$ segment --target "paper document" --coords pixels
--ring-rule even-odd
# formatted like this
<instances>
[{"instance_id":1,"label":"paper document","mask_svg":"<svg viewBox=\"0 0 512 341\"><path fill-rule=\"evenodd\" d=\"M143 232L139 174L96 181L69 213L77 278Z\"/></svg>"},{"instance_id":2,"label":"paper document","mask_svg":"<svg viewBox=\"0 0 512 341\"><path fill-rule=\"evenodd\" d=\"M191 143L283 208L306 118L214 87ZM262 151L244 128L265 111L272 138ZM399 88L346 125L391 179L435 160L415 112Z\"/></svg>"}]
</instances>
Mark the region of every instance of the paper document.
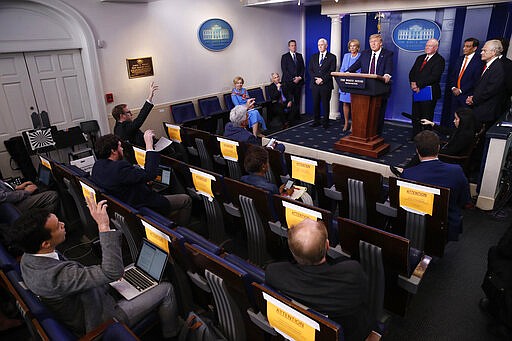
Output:
<instances>
[{"instance_id":1,"label":"paper document","mask_svg":"<svg viewBox=\"0 0 512 341\"><path fill-rule=\"evenodd\" d=\"M294 185L294 190L291 196L290 197L291 199L296 200L298 199L306 192L307 188L302 186L298 186Z\"/></svg>"},{"instance_id":2,"label":"paper document","mask_svg":"<svg viewBox=\"0 0 512 341\"><path fill-rule=\"evenodd\" d=\"M172 142L172 141L165 137L161 137L158 141L154 146L154 150L158 152L159 152L166 148L173 143Z\"/></svg>"}]
</instances>

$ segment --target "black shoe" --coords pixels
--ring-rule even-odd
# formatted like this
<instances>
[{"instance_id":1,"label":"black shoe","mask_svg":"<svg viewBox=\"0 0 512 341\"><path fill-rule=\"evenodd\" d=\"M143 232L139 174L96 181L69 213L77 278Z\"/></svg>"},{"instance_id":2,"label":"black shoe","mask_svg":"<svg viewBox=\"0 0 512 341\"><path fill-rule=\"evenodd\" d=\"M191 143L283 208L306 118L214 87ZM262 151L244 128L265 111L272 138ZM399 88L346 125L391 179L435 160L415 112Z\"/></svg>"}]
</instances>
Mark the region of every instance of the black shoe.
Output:
<instances>
[{"instance_id":1,"label":"black shoe","mask_svg":"<svg viewBox=\"0 0 512 341\"><path fill-rule=\"evenodd\" d=\"M325 120L323 124L323 128L325 129L329 128L330 125L329 120Z\"/></svg>"},{"instance_id":2,"label":"black shoe","mask_svg":"<svg viewBox=\"0 0 512 341\"><path fill-rule=\"evenodd\" d=\"M322 124L318 121L315 121L314 123L309 126L312 127L317 127L321 125Z\"/></svg>"},{"instance_id":3,"label":"black shoe","mask_svg":"<svg viewBox=\"0 0 512 341\"><path fill-rule=\"evenodd\" d=\"M479 307L483 312L487 313L489 309L489 299L486 297L482 298L481 298L479 302Z\"/></svg>"},{"instance_id":4,"label":"black shoe","mask_svg":"<svg viewBox=\"0 0 512 341\"><path fill-rule=\"evenodd\" d=\"M391 171L396 177L400 178L402 176L402 172L401 172L395 167L391 165L389 167Z\"/></svg>"}]
</instances>

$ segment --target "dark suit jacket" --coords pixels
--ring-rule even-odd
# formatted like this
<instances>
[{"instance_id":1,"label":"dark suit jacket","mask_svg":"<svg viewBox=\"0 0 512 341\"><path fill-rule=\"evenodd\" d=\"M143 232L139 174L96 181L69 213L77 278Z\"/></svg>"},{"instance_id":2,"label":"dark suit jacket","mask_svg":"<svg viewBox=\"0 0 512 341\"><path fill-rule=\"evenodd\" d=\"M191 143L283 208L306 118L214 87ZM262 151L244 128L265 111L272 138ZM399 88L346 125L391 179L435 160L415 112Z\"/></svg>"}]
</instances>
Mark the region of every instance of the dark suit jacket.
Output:
<instances>
[{"instance_id":1,"label":"dark suit jacket","mask_svg":"<svg viewBox=\"0 0 512 341\"><path fill-rule=\"evenodd\" d=\"M461 79L460 89L462 90L462 94L457 97L457 102L464 106L467 97L473 95L474 89L480 78L483 67L483 62L482 62L479 54L475 53L471 60L468 64ZM449 90L453 87L457 87L457 82L461 68L464 62L465 56L463 55L458 57L452 73L449 79Z\"/></svg>"},{"instance_id":2,"label":"dark suit jacket","mask_svg":"<svg viewBox=\"0 0 512 341\"><path fill-rule=\"evenodd\" d=\"M330 73L336 71L336 56L330 52L326 52L325 58L321 67L319 64L319 53L316 53L311 56L308 67L309 76L311 77L310 84L311 88L318 86L332 90L333 88L333 79ZM323 79L323 85L317 85L315 82L315 77L319 77Z\"/></svg>"},{"instance_id":3,"label":"dark suit jacket","mask_svg":"<svg viewBox=\"0 0 512 341\"><path fill-rule=\"evenodd\" d=\"M144 169L134 166L125 160L115 161L107 159L101 159L97 160L92 169L92 181L104 189L109 193L137 208L142 207L148 207L166 215L170 209L170 205L168 200L164 196L152 191L146 183L155 179L158 171L158 167L160 159L160 154L154 151L146 152L145 166Z\"/></svg>"},{"instance_id":4,"label":"dark suit jacket","mask_svg":"<svg viewBox=\"0 0 512 341\"><path fill-rule=\"evenodd\" d=\"M512 96L512 77L509 76L512 75L512 60L508 59L507 57L503 56L500 60L502 63L506 77L505 78L506 93L508 97Z\"/></svg>"},{"instance_id":5,"label":"dark suit jacket","mask_svg":"<svg viewBox=\"0 0 512 341\"><path fill-rule=\"evenodd\" d=\"M499 60L495 60L486 70L475 87L473 95L473 113L476 119L481 122L488 122L496 120L501 113L503 97L505 93L505 77L503 65Z\"/></svg>"},{"instance_id":6,"label":"dark suit jacket","mask_svg":"<svg viewBox=\"0 0 512 341\"><path fill-rule=\"evenodd\" d=\"M364 340L371 331L372 323L368 308L368 283L367 278L360 264L356 261L342 258L340 262L325 263L318 265L304 266L287 262L272 263L267 266L265 273L265 282L273 288L278 290L310 308L314 309L318 312L328 315L330 319L343 326L344 337L346 341Z\"/></svg>"},{"instance_id":7,"label":"dark suit jacket","mask_svg":"<svg viewBox=\"0 0 512 341\"><path fill-rule=\"evenodd\" d=\"M304 84L304 78L305 66L303 56L299 53L295 53L297 61L297 64L295 64L289 52L282 55L281 59L282 79L284 83L289 83L293 82L293 78L299 76L303 79L296 85L301 86Z\"/></svg>"},{"instance_id":8,"label":"dark suit jacket","mask_svg":"<svg viewBox=\"0 0 512 341\"><path fill-rule=\"evenodd\" d=\"M376 68L376 74L381 76L385 74L392 75L393 71L393 52L385 49L382 49L379 55ZM346 71L350 72L354 72L361 68L361 73L369 73L370 66L373 50L369 49L362 52L360 58Z\"/></svg>"},{"instance_id":9,"label":"dark suit jacket","mask_svg":"<svg viewBox=\"0 0 512 341\"><path fill-rule=\"evenodd\" d=\"M281 94L278 90L276 84L272 82L269 86L269 95L272 102L280 100ZM283 82L281 88L282 90L286 100L284 103L285 104L293 100L293 96L290 95L286 86Z\"/></svg>"},{"instance_id":10,"label":"dark suit jacket","mask_svg":"<svg viewBox=\"0 0 512 341\"><path fill-rule=\"evenodd\" d=\"M424 161L415 166L403 170L402 178L448 188L450 189L448 221L449 225L448 230L448 240L458 240L458 234L462 232L461 208L470 200L468 180L459 165L445 163L438 160Z\"/></svg>"},{"instance_id":11,"label":"dark suit jacket","mask_svg":"<svg viewBox=\"0 0 512 341\"><path fill-rule=\"evenodd\" d=\"M146 101L145 102L139 113L136 118L132 121L116 122L114 129L114 134L124 141L129 141L132 145L143 146L145 145L143 133L140 128L146 119L154 105Z\"/></svg>"},{"instance_id":12,"label":"dark suit jacket","mask_svg":"<svg viewBox=\"0 0 512 341\"><path fill-rule=\"evenodd\" d=\"M416 82L417 86L421 89L427 86L432 86L432 91L433 99L436 100L441 97L440 79L445 67L445 60L440 54L436 52L428 61L422 70L420 71L421 66L427 54L423 54L418 57L410 71L409 76L409 82Z\"/></svg>"}]
</instances>

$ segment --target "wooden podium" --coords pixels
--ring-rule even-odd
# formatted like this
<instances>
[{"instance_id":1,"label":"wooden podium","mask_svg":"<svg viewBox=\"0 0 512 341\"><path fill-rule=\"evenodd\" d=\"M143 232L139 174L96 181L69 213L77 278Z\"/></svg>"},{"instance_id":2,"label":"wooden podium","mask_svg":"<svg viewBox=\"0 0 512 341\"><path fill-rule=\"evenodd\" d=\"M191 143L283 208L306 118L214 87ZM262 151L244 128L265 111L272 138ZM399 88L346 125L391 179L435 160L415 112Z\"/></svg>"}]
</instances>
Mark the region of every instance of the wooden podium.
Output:
<instances>
[{"instance_id":1,"label":"wooden podium","mask_svg":"<svg viewBox=\"0 0 512 341\"><path fill-rule=\"evenodd\" d=\"M387 152L389 148L389 144L385 143L383 138L377 134L377 129L382 99L382 96L389 93L390 85L384 82L384 77L379 75L371 74L331 72L342 91L351 93L352 134L342 138L335 143L334 147L338 150L376 158Z\"/></svg>"}]
</instances>

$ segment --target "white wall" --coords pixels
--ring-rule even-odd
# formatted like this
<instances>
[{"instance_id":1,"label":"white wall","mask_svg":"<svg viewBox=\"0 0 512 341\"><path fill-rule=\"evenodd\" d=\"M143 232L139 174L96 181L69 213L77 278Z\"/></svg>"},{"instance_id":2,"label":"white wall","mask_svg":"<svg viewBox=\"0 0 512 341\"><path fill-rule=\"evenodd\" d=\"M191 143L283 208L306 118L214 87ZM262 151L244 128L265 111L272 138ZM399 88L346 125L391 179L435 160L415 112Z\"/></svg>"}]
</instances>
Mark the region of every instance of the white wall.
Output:
<instances>
[{"instance_id":1,"label":"white wall","mask_svg":"<svg viewBox=\"0 0 512 341\"><path fill-rule=\"evenodd\" d=\"M236 75L243 75L248 86L269 82L269 76L272 71L280 71L280 55L287 51L287 41L291 38L301 42L301 9L297 6L292 6L265 8L244 8L235 0L167 0L155 1L144 4L112 3L102 3L97 0L63 0L82 14L90 25L96 38L105 42L105 47L98 50L103 85L105 93L112 92L116 103L127 103L130 108L139 107L147 94L147 87L152 77L136 79L127 79L126 58L152 56L155 73L154 79L161 89L155 100L156 104L166 103L228 91L232 88L232 78ZM233 43L223 52L211 52L202 47L197 38L197 31L202 22L212 18L220 18L229 22L234 31ZM114 105L107 105L108 113Z\"/></svg>"}]
</instances>

